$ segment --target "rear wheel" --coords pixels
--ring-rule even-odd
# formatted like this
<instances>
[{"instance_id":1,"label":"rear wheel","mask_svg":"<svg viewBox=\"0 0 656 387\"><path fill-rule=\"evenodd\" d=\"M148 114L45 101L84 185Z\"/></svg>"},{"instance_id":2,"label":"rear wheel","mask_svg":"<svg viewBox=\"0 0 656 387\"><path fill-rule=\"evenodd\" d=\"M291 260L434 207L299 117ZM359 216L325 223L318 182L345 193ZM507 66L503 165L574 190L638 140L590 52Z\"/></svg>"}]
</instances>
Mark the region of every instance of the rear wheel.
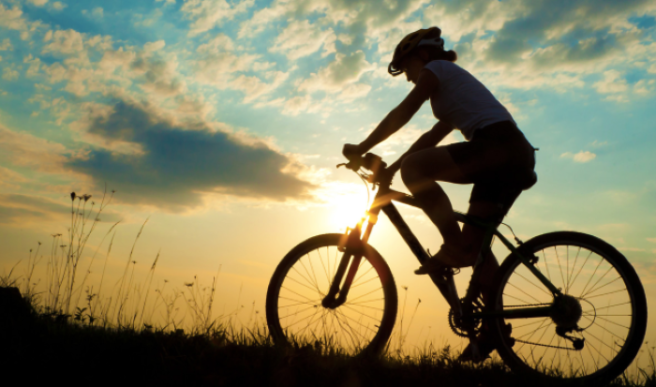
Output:
<instances>
[{"instance_id":1,"label":"rear wheel","mask_svg":"<svg viewBox=\"0 0 656 387\"><path fill-rule=\"evenodd\" d=\"M558 314L552 307L551 317L540 317L516 319L499 318L495 321L494 329L501 338L497 349L506 364L515 371L551 380L566 379L588 384L597 381L608 381L614 379L626 369L639 351L646 331L647 313L645 293L636 272L623 255L610 245L594 236L573 232L555 232L534 237L519 248L520 253L527 258L537 258L536 267L558 288L566 295L559 302L567 312ZM512 254L504 262L498 272L492 306L506 310L521 306L550 305L554 300L552 294L527 268L516 255ZM563 328L574 325L577 329L566 329L566 333L572 340L562 337ZM512 324L512 333L507 335L507 323ZM560 325L561 335L556 331ZM574 348L582 343L582 348Z\"/></svg>"},{"instance_id":2,"label":"rear wheel","mask_svg":"<svg viewBox=\"0 0 656 387\"><path fill-rule=\"evenodd\" d=\"M278 344L320 345L343 350L349 354L356 354L364 351L378 353L383 350L391 334L397 311L397 294L395 284L388 265L372 247L365 246L363 256L345 302L335 308L324 307L321 302L327 294L338 266L344 254L337 249L341 234L326 234L313 237L293 248L283 259L275 271L268 288L266 303L266 314L268 326L274 342Z\"/></svg>"}]
</instances>

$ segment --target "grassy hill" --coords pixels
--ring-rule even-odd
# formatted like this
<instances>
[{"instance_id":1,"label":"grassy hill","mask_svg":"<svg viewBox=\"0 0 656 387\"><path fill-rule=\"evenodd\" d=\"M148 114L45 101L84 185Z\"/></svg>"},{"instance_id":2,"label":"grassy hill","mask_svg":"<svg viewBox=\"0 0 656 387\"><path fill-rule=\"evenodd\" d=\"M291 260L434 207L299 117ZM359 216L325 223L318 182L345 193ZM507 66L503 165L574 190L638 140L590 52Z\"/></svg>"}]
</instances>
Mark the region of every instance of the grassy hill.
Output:
<instances>
[{"instance_id":1,"label":"grassy hill","mask_svg":"<svg viewBox=\"0 0 656 387\"><path fill-rule=\"evenodd\" d=\"M236 331L227 326L214 327L205 334L189 334L181 330L165 331L158 329L135 330L93 326L88 323L81 323L70 316L40 313L14 288L0 288L0 342L3 350L0 359L6 380L7 374L18 375L20 380L32 385L39 383L50 384L64 381L76 385L193 386L453 386L461 387L506 386L538 386L535 380L524 380L511 373L499 362L487 361L480 365L459 362L449 348L444 348L438 353L427 353L416 358L387 356L376 358L345 357L337 348L304 347L282 348L272 344L264 327ZM616 379L611 386L656 386L655 371L651 368L642 384L637 384L626 378Z\"/></svg>"}]
</instances>

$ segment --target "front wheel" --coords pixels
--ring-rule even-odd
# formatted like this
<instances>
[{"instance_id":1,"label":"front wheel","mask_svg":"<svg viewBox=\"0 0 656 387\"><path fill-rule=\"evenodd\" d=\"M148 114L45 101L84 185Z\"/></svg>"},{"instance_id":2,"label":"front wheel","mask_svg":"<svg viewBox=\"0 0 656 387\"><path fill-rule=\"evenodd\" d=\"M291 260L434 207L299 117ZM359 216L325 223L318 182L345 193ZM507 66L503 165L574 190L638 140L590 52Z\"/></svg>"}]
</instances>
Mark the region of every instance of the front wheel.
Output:
<instances>
[{"instance_id":1,"label":"front wheel","mask_svg":"<svg viewBox=\"0 0 656 387\"><path fill-rule=\"evenodd\" d=\"M501 337L497 350L504 361L512 370L553 381L566 379L587 385L600 381L610 381L622 373L629 365L640 349L645 333L647 321L647 308L644 290L634 269L622 254L610 245L594 236L573 232L556 232L538 236L528 241L518 249L524 257L537 260L535 265L570 301L568 313L551 312L551 316L516 319L498 318L493 326L497 336ZM549 305L554 302L553 295L528 269L515 254L511 254L498 270L493 301L497 309L507 310L520 307ZM508 335L508 323L512 332Z\"/></svg>"},{"instance_id":2,"label":"front wheel","mask_svg":"<svg viewBox=\"0 0 656 387\"><path fill-rule=\"evenodd\" d=\"M350 288L346 301L336 308L324 307L321 302L327 294L338 266L344 254L337 249L342 234L325 234L310 238L292 249L282 260L275 271L268 287L266 302L266 317L270 333L275 343L280 344L319 345L342 350L349 354L355 354L365 351L379 354L384 348L391 334L397 311L397 293L394 281L388 265L374 249L367 244L363 250L364 254Z\"/></svg>"}]
</instances>

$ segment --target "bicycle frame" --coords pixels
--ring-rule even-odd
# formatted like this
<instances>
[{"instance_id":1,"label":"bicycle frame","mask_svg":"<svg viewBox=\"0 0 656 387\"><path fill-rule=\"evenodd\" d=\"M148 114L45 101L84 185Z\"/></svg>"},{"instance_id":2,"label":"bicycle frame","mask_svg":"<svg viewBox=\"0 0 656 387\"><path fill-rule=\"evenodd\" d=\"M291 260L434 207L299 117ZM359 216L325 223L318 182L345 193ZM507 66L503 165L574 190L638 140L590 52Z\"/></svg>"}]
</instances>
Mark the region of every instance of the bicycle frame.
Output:
<instances>
[{"instance_id":1,"label":"bicycle frame","mask_svg":"<svg viewBox=\"0 0 656 387\"><path fill-rule=\"evenodd\" d=\"M381 183L371 207L354 229L347 229L339 248L344 252L328 294L322 302L325 307L337 307L345 301L352 282L362 257L361 249L365 246L382 210L388 217L417 259L421 264L430 257L394 205L393 201L420 208L422 208L414 197L392 189ZM483 247L479 253L465 298L461 303L454 283L452 270L448 269L441 273L429 275L453 310L457 319L464 316L478 318L502 317L508 319L514 318L549 317L553 306L521 307L498 311L464 311L462 305L471 305L478 295L477 279L480 275L478 268L483 260L484 254L491 246L493 237L497 237L512 253L517 255L525 266L551 291L555 299L563 294L534 265L538 257L526 257L506 238L498 231L495 223L456 212L457 220L462 223L476 226L485 229ZM340 288L350 260L351 264L343 284ZM362 228L366 221L366 228L362 234Z\"/></svg>"}]
</instances>

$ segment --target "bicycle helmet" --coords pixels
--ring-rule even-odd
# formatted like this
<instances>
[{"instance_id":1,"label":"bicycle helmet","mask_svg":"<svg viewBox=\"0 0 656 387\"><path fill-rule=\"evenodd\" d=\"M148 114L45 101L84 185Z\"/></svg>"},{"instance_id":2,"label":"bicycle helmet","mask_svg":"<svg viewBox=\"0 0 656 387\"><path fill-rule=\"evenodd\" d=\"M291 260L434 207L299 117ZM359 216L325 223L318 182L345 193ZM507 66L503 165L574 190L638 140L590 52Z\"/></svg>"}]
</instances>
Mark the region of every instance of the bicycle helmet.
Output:
<instances>
[{"instance_id":1,"label":"bicycle helmet","mask_svg":"<svg viewBox=\"0 0 656 387\"><path fill-rule=\"evenodd\" d=\"M418 46L434 46L442 50L444 49L444 41L441 37L441 30L437 27L432 27L425 29L421 29L405 36L397 46L394 52L393 58L388 67L388 72L393 76L399 75L404 72L399 67L402 60L405 57Z\"/></svg>"}]
</instances>

